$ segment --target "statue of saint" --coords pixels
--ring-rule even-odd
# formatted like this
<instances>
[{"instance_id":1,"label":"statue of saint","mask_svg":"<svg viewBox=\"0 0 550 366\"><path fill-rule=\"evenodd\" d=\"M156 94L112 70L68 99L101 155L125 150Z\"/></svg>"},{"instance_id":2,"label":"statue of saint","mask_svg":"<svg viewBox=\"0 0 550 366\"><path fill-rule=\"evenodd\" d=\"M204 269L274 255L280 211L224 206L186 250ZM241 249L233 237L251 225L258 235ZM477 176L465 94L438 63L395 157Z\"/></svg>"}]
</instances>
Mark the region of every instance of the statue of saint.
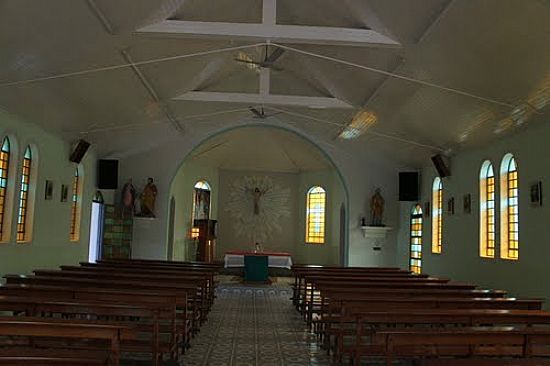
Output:
<instances>
[{"instance_id":1,"label":"statue of saint","mask_svg":"<svg viewBox=\"0 0 550 366\"><path fill-rule=\"evenodd\" d=\"M370 204L371 206L371 226L384 226L382 223L384 207L385 202L380 192L380 188L377 188L374 195L372 196Z\"/></svg>"},{"instance_id":2,"label":"statue of saint","mask_svg":"<svg viewBox=\"0 0 550 366\"><path fill-rule=\"evenodd\" d=\"M132 179L129 179L127 183L123 186L122 191L121 197L123 210L126 211L131 211L133 214L136 192L135 188L132 183Z\"/></svg>"},{"instance_id":3,"label":"statue of saint","mask_svg":"<svg viewBox=\"0 0 550 366\"><path fill-rule=\"evenodd\" d=\"M156 186L153 182L153 178L148 178L148 181L142 192L141 197L141 215L147 217L155 217L154 210L156 197L158 192Z\"/></svg>"}]
</instances>

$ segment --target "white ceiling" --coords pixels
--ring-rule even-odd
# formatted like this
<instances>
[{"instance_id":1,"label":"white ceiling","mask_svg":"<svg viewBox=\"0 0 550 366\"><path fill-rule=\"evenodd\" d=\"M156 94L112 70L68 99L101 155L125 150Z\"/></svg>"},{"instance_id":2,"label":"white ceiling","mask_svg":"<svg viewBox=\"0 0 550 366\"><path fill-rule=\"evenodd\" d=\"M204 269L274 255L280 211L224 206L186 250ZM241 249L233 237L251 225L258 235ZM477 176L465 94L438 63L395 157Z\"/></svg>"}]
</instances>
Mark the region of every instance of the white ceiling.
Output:
<instances>
[{"instance_id":1,"label":"white ceiling","mask_svg":"<svg viewBox=\"0 0 550 366\"><path fill-rule=\"evenodd\" d=\"M240 128L215 136L199 146L186 161L192 161L197 164L203 164L229 170L264 171L295 173L310 171L319 171L332 169L332 165L315 146L293 133L271 127L256 127Z\"/></svg>"},{"instance_id":2,"label":"white ceiling","mask_svg":"<svg viewBox=\"0 0 550 366\"><path fill-rule=\"evenodd\" d=\"M483 144L524 127L517 127L509 118L515 106L536 105L537 111L528 110L531 121L548 119L550 92L550 2L543 0L299 0L278 0L278 24L290 24L362 28L370 27L399 41L402 47L359 47L284 44L298 51L287 50L277 63L284 71L272 72L271 89L272 94L288 94L339 98L359 109L363 106L377 115L378 123L356 141L333 140L355 111L342 109L321 110L298 107L274 107L280 112L273 117L359 156L383 155L400 163L415 166L423 164L433 153ZM191 57L176 57L248 44L244 42L187 38L137 33L137 29L166 19L235 22L260 22L262 1L257 0L5 0L0 3L0 106L71 140L84 137L92 142L103 155L117 156L155 147L179 138L179 133L168 120L166 112L183 127L183 133L205 130L211 132L243 120L254 122L246 104L181 101L172 99L190 90L254 93L258 91L258 73L234 61L238 51ZM153 60L137 67L159 98L154 100L122 54L123 49L136 63ZM243 50L254 59L262 59L264 47ZM348 65L311 55L313 54L345 61Z\"/></svg>"}]
</instances>

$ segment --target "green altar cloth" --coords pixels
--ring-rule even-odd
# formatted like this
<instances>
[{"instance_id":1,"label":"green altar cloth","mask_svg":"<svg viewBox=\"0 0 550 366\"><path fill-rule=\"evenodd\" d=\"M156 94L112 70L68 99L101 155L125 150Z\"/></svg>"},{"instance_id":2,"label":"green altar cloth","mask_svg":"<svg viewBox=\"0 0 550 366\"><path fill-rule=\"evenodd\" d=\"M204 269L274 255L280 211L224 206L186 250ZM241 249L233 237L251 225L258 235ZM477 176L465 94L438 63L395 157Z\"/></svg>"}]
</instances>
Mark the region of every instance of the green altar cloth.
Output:
<instances>
[{"instance_id":1,"label":"green altar cloth","mask_svg":"<svg viewBox=\"0 0 550 366\"><path fill-rule=\"evenodd\" d=\"M247 282L268 282L268 256L262 255L244 255L244 280Z\"/></svg>"}]
</instances>

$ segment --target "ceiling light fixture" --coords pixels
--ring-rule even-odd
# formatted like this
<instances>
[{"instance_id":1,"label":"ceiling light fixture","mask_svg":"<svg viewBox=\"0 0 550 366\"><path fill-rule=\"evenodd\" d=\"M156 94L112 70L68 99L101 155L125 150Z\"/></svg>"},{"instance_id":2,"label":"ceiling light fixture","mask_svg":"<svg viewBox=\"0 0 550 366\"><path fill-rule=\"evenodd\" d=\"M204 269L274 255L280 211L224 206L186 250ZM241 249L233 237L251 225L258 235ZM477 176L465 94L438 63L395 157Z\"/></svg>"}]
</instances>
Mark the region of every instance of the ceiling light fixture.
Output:
<instances>
[{"instance_id":1,"label":"ceiling light fixture","mask_svg":"<svg viewBox=\"0 0 550 366\"><path fill-rule=\"evenodd\" d=\"M366 132L370 127L376 123L377 119L376 115L372 112L364 110L360 110L360 111L356 113L350 122L339 134L339 138L344 139L353 139L357 138Z\"/></svg>"}]
</instances>

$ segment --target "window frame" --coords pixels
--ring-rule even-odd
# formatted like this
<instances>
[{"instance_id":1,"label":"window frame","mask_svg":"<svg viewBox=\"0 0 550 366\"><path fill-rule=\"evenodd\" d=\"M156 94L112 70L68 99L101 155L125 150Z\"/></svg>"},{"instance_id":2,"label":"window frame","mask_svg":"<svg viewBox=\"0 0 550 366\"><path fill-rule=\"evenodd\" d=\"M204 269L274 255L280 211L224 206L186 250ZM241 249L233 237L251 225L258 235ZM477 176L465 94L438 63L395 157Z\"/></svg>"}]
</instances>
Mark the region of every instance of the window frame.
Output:
<instances>
[{"instance_id":1,"label":"window frame","mask_svg":"<svg viewBox=\"0 0 550 366\"><path fill-rule=\"evenodd\" d=\"M74 170L72 189L71 202L71 215L70 230L69 237L71 242L79 242L80 239L81 223L82 197L83 193L83 182L84 174L82 165L78 164Z\"/></svg>"},{"instance_id":2,"label":"window frame","mask_svg":"<svg viewBox=\"0 0 550 366\"><path fill-rule=\"evenodd\" d=\"M206 179L198 179L193 186L192 205L191 220L190 228L188 234L190 239L197 239L199 236L199 228L194 225L195 220L196 206L196 197L198 190L202 190L209 191L210 193L209 210L208 210L210 218L212 207L212 188L210 184Z\"/></svg>"},{"instance_id":3,"label":"window frame","mask_svg":"<svg viewBox=\"0 0 550 366\"><path fill-rule=\"evenodd\" d=\"M312 245L324 245L326 242L327 209L327 190L320 185L316 185L309 188L306 194L305 227L305 243ZM320 205L318 208L313 207L315 203L313 195L318 195L321 197L317 200ZM312 231L316 226L320 226L322 229ZM317 210L320 212L315 212Z\"/></svg>"},{"instance_id":4,"label":"window frame","mask_svg":"<svg viewBox=\"0 0 550 366\"><path fill-rule=\"evenodd\" d=\"M33 153L30 145L27 145L23 154L23 159L21 163L21 176L19 190L19 203L17 206L17 224L16 239L17 243L26 243L30 241L29 228L30 195L33 173Z\"/></svg>"},{"instance_id":5,"label":"window frame","mask_svg":"<svg viewBox=\"0 0 550 366\"><path fill-rule=\"evenodd\" d=\"M432 253L437 254L442 254L442 240L443 208L443 186L441 177L436 177L433 182L432 189Z\"/></svg>"},{"instance_id":6,"label":"window frame","mask_svg":"<svg viewBox=\"0 0 550 366\"><path fill-rule=\"evenodd\" d=\"M501 220L500 225L501 230L500 235L501 244L500 249L500 255L502 259L511 260L519 260L519 178L517 160L513 154L507 152L502 159L500 173L500 216Z\"/></svg>"},{"instance_id":7,"label":"window frame","mask_svg":"<svg viewBox=\"0 0 550 366\"><path fill-rule=\"evenodd\" d=\"M13 144L9 136L5 136L1 139L0 150L0 243L7 243L9 240L11 232L11 199L10 195L11 187L10 173L12 172L11 165L14 159L13 152ZM4 148L6 144L8 148Z\"/></svg>"},{"instance_id":8,"label":"window frame","mask_svg":"<svg viewBox=\"0 0 550 366\"><path fill-rule=\"evenodd\" d=\"M412 273L418 274L422 273L422 257L423 213L421 205L418 203L413 206L411 210L410 219L410 226L409 249L409 261L408 265L409 269Z\"/></svg>"},{"instance_id":9,"label":"window frame","mask_svg":"<svg viewBox=\"0 0 550 366\"><path fill-rule=\"evenodd\" d=\"M481 258L494 259L496 254L497 247L496 218L497 209L496 208L496 179L494 166L489 160L485 160L482 164L479 177L480 193L480 202L479 206L480 218L480 227L479 254Z\"/></svg>"}]
</instances>

